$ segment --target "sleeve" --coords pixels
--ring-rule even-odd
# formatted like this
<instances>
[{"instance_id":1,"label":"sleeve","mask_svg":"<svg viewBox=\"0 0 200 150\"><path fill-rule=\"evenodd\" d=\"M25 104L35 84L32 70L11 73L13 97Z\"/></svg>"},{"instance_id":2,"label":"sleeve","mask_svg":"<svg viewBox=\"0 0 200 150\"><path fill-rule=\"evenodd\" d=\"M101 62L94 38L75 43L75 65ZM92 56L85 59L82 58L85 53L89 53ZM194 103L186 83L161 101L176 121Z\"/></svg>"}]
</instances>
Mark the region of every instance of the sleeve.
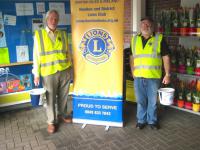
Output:
<instances>
[{"instance_id":1,"label":"sleeve","mask_svg":"<svg viewBox=\"0 0 200 150\"><path fill-rule=\"evenodd\" d=\"M161 42L161 56L171 55L169 54L171 53L166 41L165 41L164 37Z\"/></svg>"},{"instance_id":2,"label":"sleeve","mask_svg":"<svg viewBox=\"0 0 200 150\"><path fill-rule=\"evenodd\" d=\"M33 67L32 72L35 77L39 77L40 75L40 65L39 56L40 58L39 53L39 43L37 39L37 36L39 36L37 31L36 30L34 37L33 53Z\"/></svg>"}]
</instances>

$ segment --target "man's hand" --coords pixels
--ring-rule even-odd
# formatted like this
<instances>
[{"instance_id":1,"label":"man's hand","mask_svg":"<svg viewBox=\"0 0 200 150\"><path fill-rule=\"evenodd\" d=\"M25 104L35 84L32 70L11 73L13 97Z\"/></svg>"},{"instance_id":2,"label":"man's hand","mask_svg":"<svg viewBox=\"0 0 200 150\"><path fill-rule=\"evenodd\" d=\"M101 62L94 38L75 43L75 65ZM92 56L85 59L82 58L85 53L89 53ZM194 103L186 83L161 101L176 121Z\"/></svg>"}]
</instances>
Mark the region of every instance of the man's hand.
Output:
<instances>
[{"instance_id":1,"label":"man's hand","mask_svg":"<svg viewBox=\"0 0 200 150\"><path fill-rule=\"evenodd\" d=\"M40 77L34 77L34 82L35 86L39 86L40 81Z\"/></svg>"},{"instance_id":2,"label":"man's hand","mask_svg":"<svg viewBox=\"0 0 200 150\"><path fill-rule=\"evenodd\" d=\"M168 75L166 74L163 79L162 83L165 84L169 84L170 82L170 75Z\"/></svg>"}]
</instances>

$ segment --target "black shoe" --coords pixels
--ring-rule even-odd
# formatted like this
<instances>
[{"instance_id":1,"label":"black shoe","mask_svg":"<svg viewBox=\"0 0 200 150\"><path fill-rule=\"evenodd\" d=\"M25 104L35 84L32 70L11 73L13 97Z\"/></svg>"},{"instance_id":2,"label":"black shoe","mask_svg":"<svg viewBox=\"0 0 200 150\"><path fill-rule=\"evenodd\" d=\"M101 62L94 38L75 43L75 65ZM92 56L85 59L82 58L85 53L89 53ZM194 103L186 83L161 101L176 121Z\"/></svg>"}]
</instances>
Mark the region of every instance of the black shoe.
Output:
<instances>
[{"instance_id":1,"label":"black shoe","mask_svg":"<svg viewBox=\"0 0 200 150\"><path fill-rule=\"evenodd\" d=\"M142 129L146 126L145 125L144 123L137 123L136 126L136 128L141 130Z\"/></svg>"},{"instance_id":2,"label":"black shoe","mask_svg":"<svg viewBox=\"0 0 200 150\"><path fill-rule=\"evenodd\" d=\"M156 124L149 124L149 125L152 130L156 130L160 129L160 127L158 123L154 123Z\"/></svg>"}]
</instances>

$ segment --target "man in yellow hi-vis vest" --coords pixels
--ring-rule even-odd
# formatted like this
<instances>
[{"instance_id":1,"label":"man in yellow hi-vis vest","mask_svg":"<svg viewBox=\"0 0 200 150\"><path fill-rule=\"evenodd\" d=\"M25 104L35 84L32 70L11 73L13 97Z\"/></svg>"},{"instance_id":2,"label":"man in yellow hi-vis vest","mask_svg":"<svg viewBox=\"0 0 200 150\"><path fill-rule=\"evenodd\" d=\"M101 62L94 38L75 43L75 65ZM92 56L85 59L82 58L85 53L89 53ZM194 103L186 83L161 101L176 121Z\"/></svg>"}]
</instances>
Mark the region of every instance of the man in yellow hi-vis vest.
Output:
<instances>
[{"instance_id":1,"label":"man in yellow hi-vis vest","mask_svg":"<svg viewBox=\"0 0 200 150\"><path fill-rule=\"evenodd\" d=\"M65 122L71 122L71 118L65 118L65 112L66 107L69 88L71 77L70 78L71 64L72 66L71 59L70 52L69 52L67 40L67 36L65 32L57 29L59 18L59 13L55 10L49 10L46 15L46 28L39 30L35 31L34 41L33 60L33 69L32 71L34 75L34 84L38 87L40 80L40 75L42 78L43 87L46 89L47 107L46 108L48 121L47 119L48 126L47 129L48 133L54 133L56 130L56 126L58 122L57 110L56 109L55 104L57 104L58 114Z\"/></svg>"},{"instance_id":2,"label":"man in yellow hi-vis vest","mask_svg":"<svg viewBox=\"0 0 200 150\"><path fill-rule=\"evenodd\" d=\"M150 17L146 17L141 20L140 29L141 33L137 35L132 37L131 44L132 55L130 60L132 72L134 79L134 87L137 103L137 121L136 128L143 129L147 123L151 129L159 129L159 126L157 116L157 91L160 85L162 74L162 65L164 65L164 69L165 73L162 82L164 84L170 84L170 58L169 56L170 52L165 41L163 39L163 34L155 34L153 31L154 26L153 25L153 21Z\"/></svg>"}]
</instances>

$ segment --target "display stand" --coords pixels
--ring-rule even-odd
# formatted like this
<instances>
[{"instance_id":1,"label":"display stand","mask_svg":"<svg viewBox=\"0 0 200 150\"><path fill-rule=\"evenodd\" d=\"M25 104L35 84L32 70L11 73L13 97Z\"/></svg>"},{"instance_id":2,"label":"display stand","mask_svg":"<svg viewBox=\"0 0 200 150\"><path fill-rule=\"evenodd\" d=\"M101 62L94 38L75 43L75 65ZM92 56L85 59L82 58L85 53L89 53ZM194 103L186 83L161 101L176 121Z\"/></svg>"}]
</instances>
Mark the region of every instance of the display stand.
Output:
<instances>
[{"instance_id":1,"label":"display stand","mask_svg":"<svg viewBox=\"0 0 200 150\"><path fill-rule=\"evenodd\" d=\"M105 131L109 131L110 126L105 126ZM84 129L85 128L87 124L83 124L81 128Z\"/></svg>"}]
</instances>

